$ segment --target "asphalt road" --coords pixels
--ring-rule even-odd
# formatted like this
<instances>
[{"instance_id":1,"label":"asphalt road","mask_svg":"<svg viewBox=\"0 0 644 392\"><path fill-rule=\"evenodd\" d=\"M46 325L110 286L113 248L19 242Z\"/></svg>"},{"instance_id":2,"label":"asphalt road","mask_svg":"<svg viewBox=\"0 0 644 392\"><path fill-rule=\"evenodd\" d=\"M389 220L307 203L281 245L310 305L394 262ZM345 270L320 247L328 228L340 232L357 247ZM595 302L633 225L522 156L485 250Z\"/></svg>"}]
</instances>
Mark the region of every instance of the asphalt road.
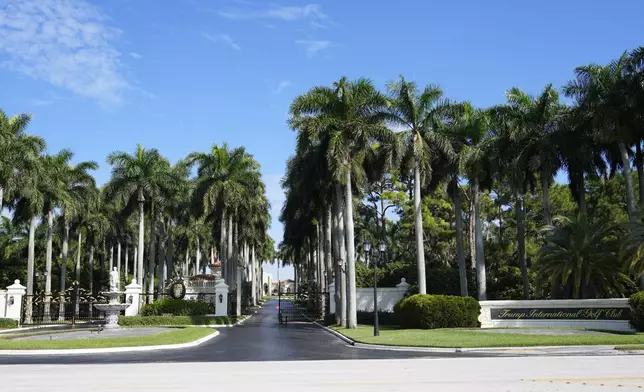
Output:
<instances>
[{"instance_id":1,"label":"asphalt road","mask_svg":"<svg viewBox=\"0 0 644 392\"><path fill-rule=\"evenodd\" d=\"M269 301L252 318L242 325L231 328L220 328L219 336L195 348L179 350L165 350L135 353L41 356L4 356L0 353L0 364L82 364L121 363L177 362L261 361L335 360L415 358L422 357L452 357L464 355L454 353L436 354L387 350L376 350L355 348L346 344L335 336L310 323L290 323L286 326L278 324L276 306L278 301Z\"/></svg>"},{"instance_id":2,"label":"asphalt road","mask_svg":"<svg viewBox=\"0 0 644 392\"><path fill-rule=\"evenodd\" d=\"M20 392L42 391L89 392L135 391L140 392L173 391L182 392L212 390L232 391L241 390L269 392L295 391L302 392L317 391L352 392L361 391L380 392L384 391L497 392L584 392L641 391L644 386L644 356L613 356L609 357L541 357L506 358L474 358L320 361L259 362L171 363L92 365L53 365L61 358L53 359L51 364L34 366L30 365L0 366L0 379L3 391Z\"/></svg>"}]
</instances>

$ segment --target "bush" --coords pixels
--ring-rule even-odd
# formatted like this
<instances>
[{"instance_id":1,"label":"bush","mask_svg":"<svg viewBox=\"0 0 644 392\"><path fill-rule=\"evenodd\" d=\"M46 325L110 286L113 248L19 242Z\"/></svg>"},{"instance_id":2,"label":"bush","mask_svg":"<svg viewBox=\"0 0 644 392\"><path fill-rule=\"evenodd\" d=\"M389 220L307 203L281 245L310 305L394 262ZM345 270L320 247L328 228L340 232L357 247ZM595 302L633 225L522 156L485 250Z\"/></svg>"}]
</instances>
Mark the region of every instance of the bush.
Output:
<instances>
[{"instance_id":1,"label":"bush","mask_svg":"<svg viewBox=\"0 0 644 392\"><path fill-rule=\"evenodd\" d=\"M457 328L478 327L478 317L480 308L478 302L473 297L468 297L437 295L416 294L403 299L396 304L394 308L395 316L399 326L403 328L428 329L443 328Z\"/></svg>"},{"instance_id":2,"label":"bush","mask_svg":"<svg viewBox=\"0 0 644 392\"><path fill-rule=\"evenodd\" d=\"M18 321L13 319L4 318L0 318L0 329L8 329L17 328L18 326Z\"/></svg>"},{"instance_id":3,"label":"bush","mask_svg":"<svg viewBox=\"0 0 644 392\"><path fill-rule=\"evenodd\" d=\"M631 313L631 326L638 331L644 332L644 291L639 291L631 296L629 300L630 307Z\"/></svg>"},{"instance_id":4,"label":"bush","mask_svg":"<svg viewBox=\"0 0 644 392\"><path fill-rule=\"evenodd\" d=\"M199 325L210 325L214 326L219 325L231 325L237 320L232 317L209 317L197 315L195 316L119 316L119 325L124 326L176 326Z\"/></svg>"},{"instance_id":5,"label":"bush","mask_svg":"<svg viewBox=\"0 0 644 392\"><path fill-rule=\"evenodd\" d=\"M141 310L141 316L160 316L164 314L171 314L177 316L186 316L203 315L213 313L213 305L208 302L187 300L171 299L161 299L150 304L144 305Z\"/></svg>"}]
</instances>

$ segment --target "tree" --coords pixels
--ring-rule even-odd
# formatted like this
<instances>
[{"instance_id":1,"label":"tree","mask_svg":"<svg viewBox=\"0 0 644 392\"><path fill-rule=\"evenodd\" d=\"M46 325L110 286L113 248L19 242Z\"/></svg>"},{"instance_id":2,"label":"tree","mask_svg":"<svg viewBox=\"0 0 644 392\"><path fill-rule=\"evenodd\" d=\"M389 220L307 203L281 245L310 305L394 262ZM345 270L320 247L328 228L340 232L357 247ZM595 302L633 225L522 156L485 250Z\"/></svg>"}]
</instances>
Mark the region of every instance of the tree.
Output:
<instances>
[{"instance_id":1,"label":"tree","mask_svg":"<svg viewBox=\"0 0 644 392\"><path fill-rule=\"evenodd\" d=\"M392 132L385 126L384 121L390 117L387 111L388 99L377 91L370 80L361 78L354 81L349 81L343 77L331 87L315 87L305 94L296 98L291 105L291 126L296 129L303 129L315 133L318 139L328 141L327 162L335 184L336 195L340 196L344 185L344 218L347 253L346 265L348 288L347 328L357 328L355 265L355 250L353 200L353 180L362 181L362 163L367 151L373 142L379 142L385 144L395 144L395 138Z\"/></svg>"},{"instance_id":2,"label":"tree","mask_svg":"<svg viewBox=\"0 0 644 392\"><path fill-rule=\"evenodd\" d=\"M167 197L167 189L178 180L172 171L169 161L165 158L155 149L146 149L139 145L132 155L121 151L111 153L106 161L113 166L111 180L105 185L105 193L107 198L115 200L124 210L131 211L138 205L139 220L138 241L138 274L137 281L143 285L144 268L143 264L144 256L144 209L146 201L152 216L152 227L155 227L155 203L162 203ZM154 289L154 260L151 258L151 269L147 283L148 293L152 293Z\"/></svg>"},{"instance_id":3,"label":"tree","mask_svg":"<svg viewBox=\"0 0 644 392\"><path fill-rule=\"evenodd\" d=\"M558 216L554 219L555 226L547 226L543 229L546 233L546 242L539 251L539 257L536 269L540 282L548 281L553 285L560 285L564 287L567 295L571 298L579 299L616 296L623 296L626 286L630 281L627 275L621 272L621 261L618 254L619 248L617 226L613 223L602 220L591 220L585 215L580 213L571 218Z\"/></svg>"},{"instance_id":4,"label":"tree","mask_svg":"<svg viewBox=\"0 0 644 392\"><path fill-rule=\"evenodd\" d=\"M442 125L442 119L450 108L450 103L443 98L443 92L440 87L433 85L426 86L421 94L414 82L408 82L401 75L399 81L388 85L388 89L392 99L391 111L392 115L390 120L406 129L403 136L405 160L406 166L412 168L414 175L414 189L413 193L414 201L416 249L419 280L418 284L420 293L424 295L427 291L425 279L425 260L422 225L421 188L423 182L427 183L431 180L432 172L432 162L438 154L444 154L453 160L453 153L448 139L438 131Z\"/></svg>"}]
</instances>

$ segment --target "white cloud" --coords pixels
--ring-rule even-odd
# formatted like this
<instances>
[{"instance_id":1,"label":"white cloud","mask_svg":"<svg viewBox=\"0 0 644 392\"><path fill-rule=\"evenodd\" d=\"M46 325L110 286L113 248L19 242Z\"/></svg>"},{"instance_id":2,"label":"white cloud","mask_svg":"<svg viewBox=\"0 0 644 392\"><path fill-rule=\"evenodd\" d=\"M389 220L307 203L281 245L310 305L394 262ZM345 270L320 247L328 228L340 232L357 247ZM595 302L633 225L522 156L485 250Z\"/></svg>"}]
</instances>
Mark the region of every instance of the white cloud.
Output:
<instances>
[{"instance_id":1,"label":"white cloud","mask_svg":"<svg viewBox=\"0 0 644 392\"><path fill-rule=\"evenodd\" d=\"M106 24L108 18L95 6L83 0L9 0L8 4L0 12L0 52L4 52L8 58L2 65L10 69L24 74L32 78L45 81L55 86L69 90L81 96L94 99L104 104L118 104L122 102L124 91L131 87L121 72L120 54L111 44L122 32Z\"/></svg>"},{"instance_id":2,"label":"white cloud","mask_svg":"<svg viewBox=\"0 0 644 392\"><path fill-rule=\"evenodd\" d=\"M322 12L320 6L316 4L309 4L301 6L284 6L272 5L267 9L258 11L254 10L238 8L222 10L216 12L221 16L228 19L237 20L272 19L287 21L308 20L314 22L318 25L321 25L321 20L327 19L327 15Z\"/></svg>"},{"instance_id":3,"label":"white cloud","mask_svg":"<svg viewBox=\"0 0 644 392\"><path fill-rule=\"evenodd\" d=\"M327 49L331 46L331 42L326 40L298 40L294 43L305 46L307 56L312 57L319 53L319 52L323 51Z\"/></svg>"},{"instance_id":4,"label":"white cloud","mask_svg":"<svg viewBox=\"0 0 644 392\"><path fill-rule=\"evenodd\" d=\"M290 81L288 80L284 80L280 82L279 82L274 91L276 93L274 94L279 94L284 90L289 87L293 85L294 84Z\"/></svg>"},{"instance_id":5,"label":"white cloud","mask_svg":"<svg viewBox=\"0 0 644 392\"><path fill-rule=\"evenodd\" d=\"M204 38L213 42L222 43L228 46L237 51L241 51L241 48L229 35L225 34L212 35L208 33L204 32L201 33Z\"/></svg>"},{"instance_id":6,"label":"white cloud","mask_svg":"<svg viewBox=\"0 0 644 392\"><path fill-rule=\"evenodd\" d=\"M136 59L140 59L144 57L140 54L135 52L130 52L129 55L134 58Z\"/></svg>"}]
</instances>

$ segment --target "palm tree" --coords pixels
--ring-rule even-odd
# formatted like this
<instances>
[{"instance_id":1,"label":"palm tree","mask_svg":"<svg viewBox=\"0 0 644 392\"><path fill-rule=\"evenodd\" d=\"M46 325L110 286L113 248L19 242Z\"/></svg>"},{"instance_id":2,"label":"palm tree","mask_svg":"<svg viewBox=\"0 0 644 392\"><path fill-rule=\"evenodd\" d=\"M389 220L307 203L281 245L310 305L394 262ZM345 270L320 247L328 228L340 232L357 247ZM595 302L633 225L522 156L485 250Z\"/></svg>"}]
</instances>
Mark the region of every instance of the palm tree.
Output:
<instances>
[{"instance_id":1,"label":"palm tree","mask_svg":"<svg viewBox=\"0 0 644 392\"><path fill-rule=\"evenodd\" d=\"M573 299L622 296L625 290L625 286L630 282L628 276L621 272L621 261L618 254L619 250L618 234L616 225L604 220L591 220L584 214L580 213L571 218L559 216L555 218L556 226L547 226L543 229L546 233L546 244L539 250L539 257L536 269L540 281L549 280L552 285L560 285L567 288L569 294Z\"/></svg>"},{"instance_id":2,"label":"palm tree","mask_svg":"<svg viewBox=\"0 0 644 392\"><path fill-rule=\"evenodd\" d=\"M155 203L162 203L167 196L166 190L177 181L170 164L156 149L146 149L139 145L133 155L121 151L113 152L108 156L107 161L112 167L112 176L105 188L106 197L114 200L127 211L133 211L138 204L139 221L137 261L138 273L137 281L143 285L144 268L143 264L144 256L144 207L147 200L152 217L151 227L155 227ZM154 289L154 259L150 258L152 271L149 271L149 278L147 283L148 293L152 293Z\"/></svg>"},{"instance_id":3,"label":"palm tree","mask_svg":"<svg viewBox=\"0 0 644 392\"><path fill-rule=\"evenodd\" d=\"M442 125L442 119L452 108L449 101L443 98L443 90L437 85L427 85L421 94L415 83L406 81L401 75L399 81L388 85L388 89L392 98L391 119L394 123L405 128L404 141L405 161L412 167L414 174L414 207L415 231L419 286L420 294L426 294L425 256L424 252L421 199L421 187L423 182L427 183L431 180L432 172L432 161L441 153L453 160L453 154L449 140L437 131Z\"/></svg>"},{"instance_id":4,"label":"palm tree","mask_svg":"<svg viewBox=\"0 0 644 392\"><path fill-rule=\"evenodd\" d=\"M509 90L507 94L508 106L508 115L512 117L515 126L510 130L510 136L514 142L522 147L517 157L519 167L529 166L534 172L539 172L542 186L544 218L546 225L552 225L552 218L549 193L550 185L561 164L556 144L556 133L558 117L563 107L559 104L559 94L550 83L544 89L540 95L536 98L515 87Z\"/></svg>"},{"instance_id":5,"label":"palm tree","mask_svg":"<svg viewBox=\"0 0 644 392\"><path fill-rule=\"evenodd\" d=\"M327 164L331 172L335 185L336 195L340 196L344 185L344 218L347 253L346 265L348 288L347 328L357 328L355 265L355 246L353 212L353 174L358 183L365 177L362 171L362 163L367 151L373 142L380 142L386 144L394 144L396 139L393 133L383 123L391 116L387 113L388 99L376 90L371 81L363 78L353 81L348 81L343 77L331 87L315 87L305 94L296 98L290 108L292 128L314 133L317 139L324 140L327 146Z\"/></svg>"},{"instance_id":6,"label":"palm tree","mask_svg":"<svg viewBox=\"0 0 644 392\"><path fill-rule=\"evenodd\" d=\"M8 117L5 112L0 109L0 209L1 211L5 200L11 197L21 187L22 177L25 170L35 169L34 165L36 161L35 158L45 149L45 143L43 139L39 137L26 134L26 129L31 121L31 115L24 114Z\"/></svg>"}]
</instances>

